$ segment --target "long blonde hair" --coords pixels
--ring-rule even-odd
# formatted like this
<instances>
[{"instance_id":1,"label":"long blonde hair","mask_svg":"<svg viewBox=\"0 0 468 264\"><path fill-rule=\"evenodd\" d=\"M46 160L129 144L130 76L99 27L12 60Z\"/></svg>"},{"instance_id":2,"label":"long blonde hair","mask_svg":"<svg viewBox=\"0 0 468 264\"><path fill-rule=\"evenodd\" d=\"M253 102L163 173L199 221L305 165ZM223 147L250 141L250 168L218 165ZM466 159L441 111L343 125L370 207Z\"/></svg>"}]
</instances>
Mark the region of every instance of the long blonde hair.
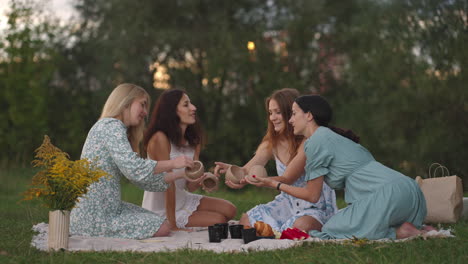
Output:
<instances>
[{"instance_id":1,"label":"long blonde hair","mask_svg":"<svg viewBox=\"0 0 468 264\"><path fill-rule=\"evenodd\" d=\"M125 109L127 109L132 104L134 100L142 97L146 97L147 101L147 111L149 113L150 97L146 91L141 87L134 84L124 83L117 86L112 92L109 96L103 108L100 118L104 118L108 117L117 118L122 116ZM128 138L133 150L134 151L139 153L139 145L143 137L143 133L145 128L145 122L141 122L138 126L132 126L127 128L127 134Z\"/></svg>"}]
</instances>

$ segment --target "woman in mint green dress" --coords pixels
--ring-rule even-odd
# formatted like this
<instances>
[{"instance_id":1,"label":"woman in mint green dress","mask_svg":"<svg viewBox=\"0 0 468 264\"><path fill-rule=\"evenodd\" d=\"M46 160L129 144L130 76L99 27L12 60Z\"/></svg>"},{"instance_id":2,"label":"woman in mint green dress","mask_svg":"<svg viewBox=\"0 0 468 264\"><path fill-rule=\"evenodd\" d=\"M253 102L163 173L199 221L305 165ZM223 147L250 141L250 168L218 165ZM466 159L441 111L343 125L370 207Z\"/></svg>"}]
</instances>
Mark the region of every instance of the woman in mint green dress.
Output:
<instances>
[{"instance_id":1,"label":"woman in mint green dress","mask_svg":"<svg viewBox=\"0 0 468 264\"><path fill-rule=\"evenodd\" d=\"M121 84L114 89L107 100L100 118L90 130L83 148L81 157L93 160L97 159L98 166L109 174L90 186L87 194L79 200L75 208L71 211L70 230L73 235L97 237L111 237L135 239L142 239L154 236L166 236L170 234L170 225L166 219L133 204L122 201L120 181L122 177L126 177L133 183L144 190L153 191L165 191L168 187L168 183L183 177L184 173L162 173L173 169L193 166L193 161L189 158L183 156L167 161L156 161L140 158L138 154L138 147L143 135L144 119L148 113L149 103L149 96L144 89L132 84Z\"/></svg>"},{"instance_id":2,"label":"woman in mint green dress","mask_svg":"<svg viewBox=\"0 0 468 264\"><path fill-rule=\"evenodd\" d=\"M419 187L414 180L377 162L367 149L358 144L359 138L351 132L328 126L332 116L331 107L323 97L315 95L299 96L292 107L293 112L290 122L294 128L294 134L303 135L307 138L304 149L307 159L305 167L307 186L300 188L262 179L264 185L277 188L294 196L313 202L318 201L324 180L332 189L345 189L345 201L349 205L330 218L320 231L314 230L309 232L311 236L323 239L357 238L378 239L386 238L399 239L417 235L434 228L422 226L426 213L426 206L425 199Z\"/></svg>"}]
</instances>

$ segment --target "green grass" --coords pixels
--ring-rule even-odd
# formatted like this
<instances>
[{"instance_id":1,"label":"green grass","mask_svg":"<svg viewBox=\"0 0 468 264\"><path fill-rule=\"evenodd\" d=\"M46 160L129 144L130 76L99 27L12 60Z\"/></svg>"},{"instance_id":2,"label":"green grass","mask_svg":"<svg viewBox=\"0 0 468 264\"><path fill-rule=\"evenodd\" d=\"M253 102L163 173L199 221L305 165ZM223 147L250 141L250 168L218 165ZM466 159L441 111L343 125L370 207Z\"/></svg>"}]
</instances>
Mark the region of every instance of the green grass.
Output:
<instances>
[{"instance_id":1,"label":"green grass","mask_svg":"<svg viewBox=\"0 0 468 264\"><path fill-rule=\"evenodd\" d=\"M425 240L419 239L404 243L368 244L361 246L311 243L295 248L270 252L254 252L247 254L218 254L207 251L181 250L176 252L166 253L95 252L82 252L78 253L66 252L51 253L39 251L29 245L34 234L31 230L32 225L41 222L47 222L47 209L42 207L36 202L17 202L22 199L21 194L27 188L34 171L30 169L0 170L0 210L1 214L0 223L1 232L0 247L0 263L263 263L267 262L272 263L468 263L468 221L463 221L453 225L445 225L444 228L453 228L456 238L447 239L435 239ZM212 195L230 200L238 207L238 218L242 212L259 203L268 202L276 195L275 191L250 187L243 190L235 191L224 188ZM127 183L123 183L123 199L137 204L141 204L142 191ZM343 201L339 198L339 205L344 206Z\"/></svg>"}]
</instances>

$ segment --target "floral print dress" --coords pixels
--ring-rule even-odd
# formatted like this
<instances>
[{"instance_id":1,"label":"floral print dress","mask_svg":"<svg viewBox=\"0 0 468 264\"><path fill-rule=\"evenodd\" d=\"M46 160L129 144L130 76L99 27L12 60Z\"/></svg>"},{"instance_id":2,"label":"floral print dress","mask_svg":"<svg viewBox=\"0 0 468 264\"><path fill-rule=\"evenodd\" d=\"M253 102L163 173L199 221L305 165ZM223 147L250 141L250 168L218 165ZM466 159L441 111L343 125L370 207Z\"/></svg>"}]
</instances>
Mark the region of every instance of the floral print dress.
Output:
<instances>
[{"instance_id":1,"label":"floral print dress","mask_svg":"<svg viewBox=\"0 0 468 264\"><path fill-rule=\"evenodd\" d=\"M87 194L79 200L75 208L71 211L70 230L73 235L100 237L111 237L133 239L141 239L152 237L158 230L165 219L152 212L135 205L121 200L121 178L125 177L141 189L149 191L165 191L168 187L163 178L164 174L153 174L157 162L152 160L140 158L137 153L133 151L127 137L127 128L120 120L112 118L102 118L90 130L83 148L81 158L98 159L99 167L108 173L108 177L103 177L97 182L91 185Z\"/></svg>"},{"instance_id":2,"label":"floral print dress","mask_svg":"<svg viewBox=\"0 0 468 264\"><path fill-rule=\"evenodd\" d=\"M283 192L276 196L274 200L268 203L258 205L247 212L250 224L252 227L256 221L262 221L270 225L275 230L280 232L288 228L291 228L297 219L303 216L310 216L314 218L323 225L337 212L336 199L335 191L330 188L327 184L323 184L320 200L316 203L312 203L295 197ZM286 169L286 165L281 162L278 158L275 158L277 172L281 177ZM306 184L304 173L291 185L297 187L304 187Z\"/></svg>"}]
</instances>

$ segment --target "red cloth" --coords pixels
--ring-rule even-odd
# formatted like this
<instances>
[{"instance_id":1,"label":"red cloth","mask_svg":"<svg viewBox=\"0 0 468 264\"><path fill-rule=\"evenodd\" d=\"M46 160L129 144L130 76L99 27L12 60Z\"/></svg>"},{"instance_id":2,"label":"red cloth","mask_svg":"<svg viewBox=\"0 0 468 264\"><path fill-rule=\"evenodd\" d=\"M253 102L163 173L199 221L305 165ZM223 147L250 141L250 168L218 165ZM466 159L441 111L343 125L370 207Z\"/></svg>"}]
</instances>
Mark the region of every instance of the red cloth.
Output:
<instances>
[{"instance_id":1,"label":"red cloth","mask_svg":"<svg viewBox=\"0 0 468 264\"><path fill-rule=\"evenodd\" d=\"M307 233L297 228L288 228L282 232L280 239L301 240L306 239L310 237Z\"/></svg>"}]
</instances>

